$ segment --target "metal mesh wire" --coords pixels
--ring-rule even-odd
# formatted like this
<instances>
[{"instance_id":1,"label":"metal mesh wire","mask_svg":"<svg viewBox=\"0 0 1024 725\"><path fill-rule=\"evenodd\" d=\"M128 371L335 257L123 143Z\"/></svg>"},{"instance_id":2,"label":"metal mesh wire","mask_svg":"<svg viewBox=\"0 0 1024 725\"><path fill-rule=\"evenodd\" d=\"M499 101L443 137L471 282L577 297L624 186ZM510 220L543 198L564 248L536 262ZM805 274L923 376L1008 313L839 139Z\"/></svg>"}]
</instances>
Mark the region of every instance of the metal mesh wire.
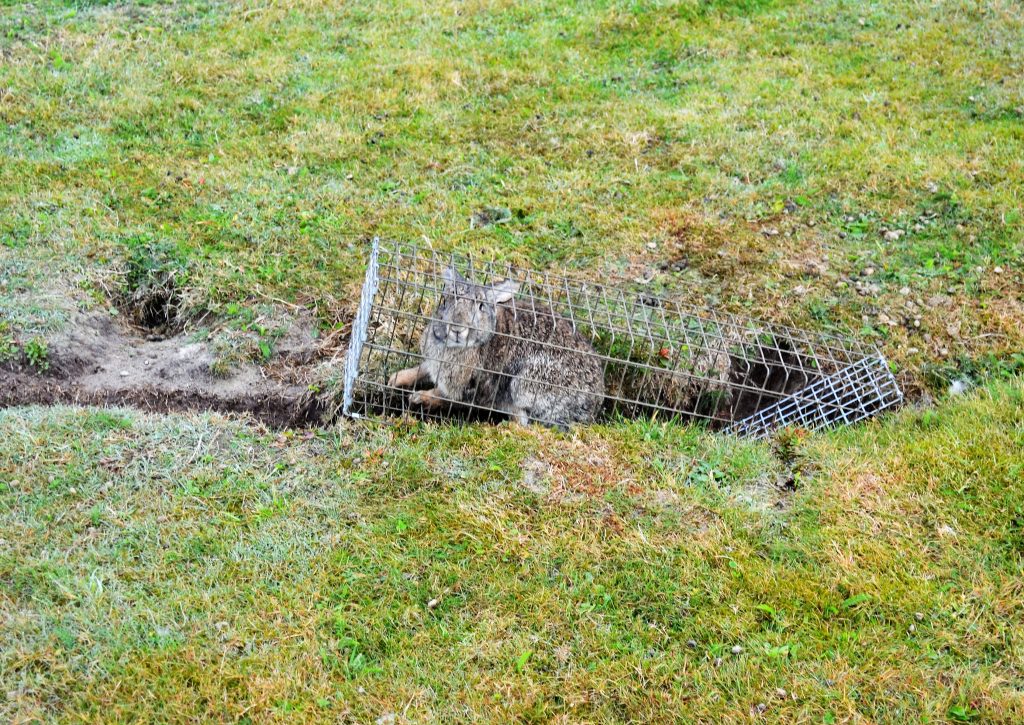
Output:
<instances>
[{"instance_id":1,"label":"metal mesh wire","mask_svg":"<svg viewBox=\"0 0 1024 725\"><path fill-rule=\"evenodd\" d=\"M549 340L533 343L555 359L572 351L599 365L604 375L603 415L681 417L706 421L741 435L761 438L780 426L795 425L812 430L860 420L902 401L902 394L878 349L853 340L771 324L606 285L455 255L444 255L412 245L384 245L375 240L349 348L345 374L344 413L351 415L408 415L426 419L483 418L506 415L509 409L494 395L469 395L431 407L413 403L410 390L388 381L395 372L423 364L420 339L436 314L445 289L444 271L452 266L474 284L487 287L509 279L519 282L519 290L498 312L539 325L562 321L587 343L582 354L571 341ZM473 369L468 376L515 376L515 371ZM528 417L542 423L559 423L533 413ZM559 382L538 381L557 389ZM524 340L532 337L527 324Z\"/></svg>"}]
</instances>

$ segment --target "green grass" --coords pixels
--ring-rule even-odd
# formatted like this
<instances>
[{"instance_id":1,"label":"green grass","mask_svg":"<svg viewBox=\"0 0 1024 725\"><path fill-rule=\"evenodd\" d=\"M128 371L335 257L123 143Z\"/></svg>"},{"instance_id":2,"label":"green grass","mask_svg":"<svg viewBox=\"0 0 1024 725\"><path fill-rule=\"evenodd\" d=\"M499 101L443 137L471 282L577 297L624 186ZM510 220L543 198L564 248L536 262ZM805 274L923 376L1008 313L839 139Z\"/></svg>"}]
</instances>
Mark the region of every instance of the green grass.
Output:
<instances>
[{"instance_id":1,"label":"green grass","mask_svg":"<svg viewBox=\"0 0 1024 725\"><path fill-rule=\"evenodd\" d=\"M312 309L325 329L344 327L353 308L372 235L588 275L647 279L653 293L858 336L880 344L908 387L941 390L960 377L991 381L972 395L841 432L756 446L673 425L632 422L562 434L497 426L353 425L279 437L238 421L63 408L0 410L0 719L113 721L243 720L578 721L1021 722L1024 718L1022 627L1024 336L1024 11L1019 3L752 0L547 2L62 2L0 4L0 362L32 347L39 365L47 361L46 339L81 305L104 307L170 289L179 314L223 321L220 366L272 356L278 330L265 324L282 301ZM470 224L486 208L511 212L501 225Z\"/></svg>"},{"instance_id":2,"label":"green grass","mask_svg":"<svg viewBox=\"0 0 1024 725\"><path fill-rule=\"evenodd\" d=\"M1022 348L1022 245L1024 16L1018 3L715 2L428 3L400 0L389 4L300 2L256 7L227 1L168 4L14 3L0 8L0 144L5 156L0 177L0 260L48 255L87 277L130 266L140 238L166 251L186 269L187 299L198 310L282 299L314 306L326 327L347 319L371 235L475 251L533 265L649 278L655 291L873 338L919 383L928 365L951 377L988 354L1000 359ZM509 223L470 229L472 213L490 206L512 210ZM658 271L666 258L681 262L677 271Z\"/></svg>"},{"instance_id":3,"label":"green grass","mask_svg":"<svg viewBox=\"0 0 1024 725\"><path fill-rule=\"evenodd\" d=\"M990 387L928 411L909 411L857 429L790 442L783 462L768 448L665 424L602 426L568 436L533 428L346 425L334 431L276 436L216 417L166 417L60 408L0 412L0 610L5 632L0 677L7 715L104 721L217 720L287 721L346 718L365 723L394 712L403 720L743 721L896 722L967 719L1011 723L1024 718L1021 577L1024 548L1024 385L1019 381Z\"/></svg>"}]
</instances>

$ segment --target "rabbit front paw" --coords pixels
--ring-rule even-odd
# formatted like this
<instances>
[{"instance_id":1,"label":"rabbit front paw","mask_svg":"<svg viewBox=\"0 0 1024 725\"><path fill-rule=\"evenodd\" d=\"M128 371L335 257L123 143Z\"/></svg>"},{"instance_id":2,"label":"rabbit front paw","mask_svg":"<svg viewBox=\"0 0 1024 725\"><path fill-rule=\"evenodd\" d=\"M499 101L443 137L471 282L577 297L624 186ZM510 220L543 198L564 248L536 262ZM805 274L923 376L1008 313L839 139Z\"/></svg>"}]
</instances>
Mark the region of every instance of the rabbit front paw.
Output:
<instances>
[{"instance_id":1,"label":"rabbit front paw","mask_svg":"<svg viewBox=\"0 0 1024 725\"><path fill-rule=\"evenodd\" d=\"M418 391L412 394L409 399L410 403L414 405L419 405L428 408L437 407L445 401L440 397L436 388L430 390L422 391Z\"/></svg>"},{"instance_id":2,"label":"rabbit front paw","mask_svg":"<svg viewBox=\"0 0 1024 725\"><path fill-rule=\"evenodd\" d=\"M404 369L393 374L389 378L387 384L390 387L410 388L415 386L423 375L418 365L415 367Z\"/></svg>"}]
</instances>

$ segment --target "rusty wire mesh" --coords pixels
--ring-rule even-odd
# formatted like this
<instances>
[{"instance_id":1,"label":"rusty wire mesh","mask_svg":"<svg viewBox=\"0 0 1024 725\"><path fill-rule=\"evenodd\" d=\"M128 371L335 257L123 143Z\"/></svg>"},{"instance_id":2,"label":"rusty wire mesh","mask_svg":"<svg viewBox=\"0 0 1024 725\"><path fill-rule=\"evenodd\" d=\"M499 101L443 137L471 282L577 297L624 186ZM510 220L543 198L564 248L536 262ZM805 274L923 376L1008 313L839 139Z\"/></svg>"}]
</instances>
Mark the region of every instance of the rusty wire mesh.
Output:
<instances>
[{"instance_id":1,"label":"rusty wire mesh","mask_svg":"<svg viewBox=\"0 0 1024 725\"><path fill-rule=\"evenodd\" d=\"M859 341L762 322L606 285L464 256L438 253L412 245L385 245L374 240L349 349L345 377L344 413L350 415L413 416L426 419L501 417L505 412L491 400L467 399L430 409L410 403L410 391L388 383L393 372L421 364L420 338L435 313L444 288L443 271L452 266L478 285L490 285L509 278L520 282L519 292L505 306L510 314L548 315L566 320L594 348L587 353L599 361L604 373L603 416L653 416L697 419L748 437L763 437L782 426L798 426L812 430L860 420L899 403L903 397L880 351ZM490 370L478 374L500 375L507 371Z\"/></svg>"}]
</instances>

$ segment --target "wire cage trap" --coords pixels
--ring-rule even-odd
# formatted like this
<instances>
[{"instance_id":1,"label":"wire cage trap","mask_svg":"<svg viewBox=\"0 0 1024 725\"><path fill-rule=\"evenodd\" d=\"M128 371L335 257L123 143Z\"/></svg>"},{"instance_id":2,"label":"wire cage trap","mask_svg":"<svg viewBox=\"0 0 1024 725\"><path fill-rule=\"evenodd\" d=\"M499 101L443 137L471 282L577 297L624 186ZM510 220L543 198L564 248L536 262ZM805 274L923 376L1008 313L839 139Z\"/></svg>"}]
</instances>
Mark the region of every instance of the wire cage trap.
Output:
<instances>
[{"instance_id":1,"label":"wire cage trap","mask_svg":"<svg viewBox=\"0 0 1024 725\"><path fill-rule=\"evenodd\" d=\"M692 418L746 437L761 438L784 426L814 430L859 421L902 402L902 393L878 348L851 339L801 330L686 305L622 288L456 255L444 255L412 245L385 245L374 239L349 345L344 374L343 414L351 416L411 416L428 419L509 417L563 427L611 415Z\"/></svg>"}]
</instances>

